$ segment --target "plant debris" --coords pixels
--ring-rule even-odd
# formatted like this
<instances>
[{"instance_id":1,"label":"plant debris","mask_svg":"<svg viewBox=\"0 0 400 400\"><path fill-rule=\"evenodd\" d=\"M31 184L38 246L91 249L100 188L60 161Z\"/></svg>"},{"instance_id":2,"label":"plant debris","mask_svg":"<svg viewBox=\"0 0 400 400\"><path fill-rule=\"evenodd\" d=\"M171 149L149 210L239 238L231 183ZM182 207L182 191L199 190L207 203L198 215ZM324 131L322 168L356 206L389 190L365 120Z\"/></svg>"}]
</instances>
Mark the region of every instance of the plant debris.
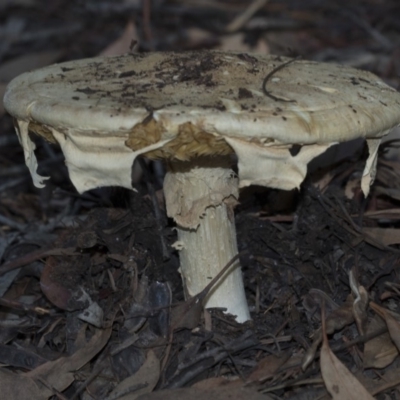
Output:
<instances>
[{"instance_id":1,"label":"plant debris","mask_svg":"<svg viewBox=\"0 0 400 400\"><path fill-rule=\"evenodd\" d=\"M132 166L132 179L136 192L113 188L99 188L78 196L71 184L59 149L36 137L40 174L50 177L42 191L33 188L11 120L0 104L0 364L0 391L5 399L129 400L184 399L265 399L336 398L354 400L362 398L391 399L399 398L400 261L400 159L397 132L380 148L377 175L369 197L364 200L359 182L367 152L358 141L331 149L310 165L308 177L301 190L287 192L256 187L243 189L235 213L241 264L252 320L242 325L218 309L202 310L201 295L185 300L179 270L178 254L172 246L177 236L165 213L162 185L165 168L157 161ZM0 96L10 79L21 72L53 63L86 57L148 51L217 49L255 52L348 64L372 71L396 89L400 87L398 4L396 0L325 3L308 1L190 1L108 0L87 2L59 0L46 7L37 0L0 0ZM273 74L264 80L265 95L271 95L265 87ZM251 54L245 61L251 73ZM245 87L239 94L248 97Z\"/></svg>"}]
</instances>

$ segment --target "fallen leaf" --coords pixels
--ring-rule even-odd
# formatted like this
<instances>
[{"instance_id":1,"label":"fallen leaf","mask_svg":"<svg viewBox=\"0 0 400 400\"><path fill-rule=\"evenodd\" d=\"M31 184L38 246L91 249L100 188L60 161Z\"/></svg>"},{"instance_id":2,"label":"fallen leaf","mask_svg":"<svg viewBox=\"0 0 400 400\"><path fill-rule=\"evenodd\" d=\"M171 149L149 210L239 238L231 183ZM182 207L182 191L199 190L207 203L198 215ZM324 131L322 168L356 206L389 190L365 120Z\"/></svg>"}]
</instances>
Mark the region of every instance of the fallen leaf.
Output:
<instances>
[{"instance_id":1,"label":"fallen leaf","mask_svg":"<svg viewBox=\"0 0 400 400\"><path fill-rule=\"evenodd\" d=\"M377 185L374 188L375 193L378 194L382 194L392 198L392 199L396 200L400 200L400 190L397 188L389 187L385 187ZM391 182L387 184L390 185L393 183Z\"/></svg>"},{"instance_id":2,"label":"fallen leaf","mask_svg":"<svg viewBox=\"0 0 400 400\"><path fill-rule=\"evenodd\" d=\"M134 374L120 382L109 395L110 398L115 398L119 400L134 400L144 394L152 392L158 382L160 375L160 361L152 350L150 350L147 355L147 359L140 369ZM127 393L126 396L122 394ZM136 391L135 388L139 388Z\"/></svg>"},{"instance_id":3,"label":"fallen leaf","mask_svg":"<svg viewBox=\"0 0 400 400\"><path fill-rule=\"evenodd\" d=\"M214 377L202 380L192 385L191 387L203 390L208 390L216 388L223 386L237 387L241 387L244 385L243 381L239 378L237 377L227 378L223 376L217 376L219 377Z\"/></svg>"},{"instance_id":4,"label":"fallen leaf","mask_svg":"<svg viewBox=\"0 0 400 400\"><path fill-rule=\"evenodd\" d=\"M288 361L291 356L291 352L287 352L285 353L280 353L280 355L269 355L260 360L257 365L250 374L246 380L246 382L262 381L267 379L274 375L277 370L284 364Z\"/></svg>"},{"instance_id":5,"label":"fallen leaf","mask_svg":"<svg viewBox=\"0 0 400 400\"><path fill-rule=\"evenodd\" d=\"M374 210L367 211L364 213L364 217L367 217L373 219L396 219L396 220L400 219L400 209L396 208L394 209Z\"/></svg>"},{"instance_id":6,"label":"fallen leaf","mask_svg":"<svg viewBox=\"0 0 400 400\"><path fill-rule=\"evenodd\" d=\"M330 313L326 319L325 323L326 327L326 333L330 334L335 332L354 322L353 306L354 300L353 296L349 295L344 303L338 308ZM320 328L315 331L312 344L305 354L302 361L302 369L305 370L311 363L314 360L316 352L320 344L323 339L322 329Z\"/></svg>"},{"instance_id":7,"label":"fallen leaf","mask_svg":"<svg viewBox=\"0 0 400 400\"><path fill-rule=\"evenodd\" d=\"M112 330L113 329L110 328L103 330L98 329L86 345L68 357L61 357L54 361L47 362L38 367L30 372L19 374L11 372L4 368L0 368L0 393L2 393L2 397L8 400L19 400L23 399L36 400L45 400L54 395L52 388L60 392L66 389L75 379L76 371L80 369L96 355L105 345L108 341Z\"/></svg>"},{"instance_id":8,"label":"fallen leaf","mask_svg":"<svg viewBox=\"0 0 400 400\"><path fill-rule=\"evenodd\" d=\"M374 400L372 396L358 380L351 373L343 363L334 355L329 346L326 334L324 334L323 342L321 350L320 361L320 366L322 375L326 388L334 400Z\"/></svg>"},{"instance_id":9,"label":"fallen leaf","mask_svg":"<svg viewBox=\"0 0 400 400\"><path fill-rule=\"evenodd\" d=\"M190 389L199 389L208 392L215 389L216 392L220 391L227 396L226 399L231 399L230 393L236 390L242 391L248 383L248 379L244 384L243 380L238 377L232 377L228 378L221 376L215 377L206 379L195 383ZM254 393L249 392L250 395L249 400L258 400L258 397L253 398ZM271 400L273 399L269 396L264 394L263 400ZM214 398L211 399L214 400Z\"/></svg>"},{"instance_id":10,"label":"fallen leaf","mask_svg":"<svg viewBox=\"0 0 400 400\"><path fill-rule=\"evenodd\" d=\"M400 229L390 228L367 227L363 227L362 232L372 238L379 243L381 243L387 246L400 243Z\"/></svg>"},{"instance_id":11,"label":"fallen leaf","mask_svg":"<svg viewBox=\"0 0 400 400\"><path fill-rule=\"evenodd\" d=\"M370 307L380 316L384 319L387 325L390 336L392 340L397 347L397 349L400 349L400 315L392 311L386 309L373 302L370 302Z\"/></svg>"},{"instance_id":12,"label":"fallen leaf","mask_svg":"<svg viewBox=\"0 0 400 400\"><path fill-rule=\"evenodd\" d=\"M375 395L392 388L397 390L398 392L400 384L400 367L395 368L391 368L386 371L383 375L381 380L377 381L374 379L371 383L369 390Z\"/></svg>"},{"instance_id":13,"label":"fallen leaf","mask_svg":"<svg viewBox=\"0 0 400 400\"><path fill-rule=\"evenodd\" d=\"M103 50L101 51L100 56L116 56L121 55L130 51L131 43L138 40L138 35L136 27L132 21L129 21L126 26L123 33L119 38L109 45Z\"/></svg>"},{"instance_id":14,"label":"fallen leaf","mask_svg":"<svg viewBox=\"0 0 400 400\"><path fill-rule=\"evenodd\" d=\"M364 349L363 360L364 368L384 368L391 364L396 358L398 354L397 347L393 343L388 332L386 332L366 342ZM384 326L385 324L384 320L377 315L370 321L367 330L367 334L378 330Z\"/></svg>"},{"instance_id":15,"label":"fallen leaf","mask_svg":"<svg viewBox=\"0 0 400 400\"><path fill-rule=\"evenodd\" d=\"M35 368L44 363L49 361L34 352L21 346L17 347L9 344L0 344L0 363L4 365L21 368L28 370Z\"/></svg>"}]
</instances>

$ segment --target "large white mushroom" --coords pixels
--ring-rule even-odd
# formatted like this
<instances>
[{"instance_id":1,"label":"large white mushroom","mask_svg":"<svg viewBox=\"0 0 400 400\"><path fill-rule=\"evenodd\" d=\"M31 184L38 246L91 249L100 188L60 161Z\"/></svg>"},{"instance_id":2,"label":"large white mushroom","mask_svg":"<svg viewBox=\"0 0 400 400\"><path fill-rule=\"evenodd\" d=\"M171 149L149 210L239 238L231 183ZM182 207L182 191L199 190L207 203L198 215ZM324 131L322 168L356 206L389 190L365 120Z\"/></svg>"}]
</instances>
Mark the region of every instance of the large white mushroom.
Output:
<instances>
[{"instance_id":1,"label":"large white mushroom","mask_svg":"<svg viewBox=\"0 0 400 400\"><path fill-rule=\"evenodd\" d=\"M237 248L233 209L238 199L238 188L254 184L287 190L299 187L306 174L308 162L334 144L362 137L368 141L369 153L361 184L366 195L375 174L377 151L381 138L400 122L400 94L370 73L343 66L296 60L289 63L287 58L221 52L201 51L202 52L131 54L113 58L98 58L73 61L22 74L9 84L4 99L5 108L17 120L17 131L35 186L42 187L45 178L38 175L33 143L27 132L32 131L60 144L64 153L71 180L79 192L102 186L120 186L131 189L131 166L137 156L166 159L169 167L164 186L167 214L177 222L178 240L175 246L180 252L181 272L187 297L199 293L225 264L237 254ZM250 318L245 296L240 267L237 262L224 276L206 299L205 307L224 307L242 323ZM237 157L238 175L231 169L235 161L232 155Z\"/></svg>"}]
</instances>

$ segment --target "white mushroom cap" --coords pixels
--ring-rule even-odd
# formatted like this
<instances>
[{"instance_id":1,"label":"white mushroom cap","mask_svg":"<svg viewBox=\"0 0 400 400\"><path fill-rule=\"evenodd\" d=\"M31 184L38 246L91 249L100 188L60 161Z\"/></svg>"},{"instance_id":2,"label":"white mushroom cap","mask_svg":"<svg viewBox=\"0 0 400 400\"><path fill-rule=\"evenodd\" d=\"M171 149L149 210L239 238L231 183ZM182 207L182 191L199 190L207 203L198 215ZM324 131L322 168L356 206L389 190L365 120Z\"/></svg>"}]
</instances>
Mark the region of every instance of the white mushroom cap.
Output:
<instances>
[{"instance_id":1,"label":"white mushroom cap","mask_svg":"<svg viewBox=\"0 0 400 400\"><path fill-rule=\"evenodd\" d=\"M289 59L273 56L261 56L233 53L203 51L201 52L133 54L112 58L95 58L69 62L26 73L13 80L9 85L4 98L5 107L20 123L20 138L36 185L40 186L42 179L37 175L32 143L27 136L27 128L59 142L64 152L72 181L80 192L96 187L114 185L131 187L130 171L133 160L139 154L146 153L151 156L185 160L201 155L226 154L234 151L238 155L240 187L254 183L284 189L298 187L306 175L306 164L333 144L361 137L368 139L370 155L364 174L363 189L366 193L373 178L379 139L400 122L400 94L388 86L373 74L344 66L297 60L271 75L266 84L266 89L274 96L288 101L275 100L263 92L263 82L268 73ZM293 144L302 146L298 154L291 156L290 149Z\"/></svg>"}]
</instances>

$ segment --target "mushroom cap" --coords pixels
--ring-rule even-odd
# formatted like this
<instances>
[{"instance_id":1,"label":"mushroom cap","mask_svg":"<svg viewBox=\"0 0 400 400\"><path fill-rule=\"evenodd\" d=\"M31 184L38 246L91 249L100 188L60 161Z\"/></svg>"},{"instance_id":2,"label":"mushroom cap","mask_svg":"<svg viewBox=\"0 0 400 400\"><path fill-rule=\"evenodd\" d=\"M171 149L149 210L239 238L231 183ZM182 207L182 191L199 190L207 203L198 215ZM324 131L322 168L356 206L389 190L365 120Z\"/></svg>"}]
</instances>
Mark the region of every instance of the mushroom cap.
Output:
<instances>
[{"instance_id":1,"label":"mushroom cap","mask_svg":"<svg viewBox=\"0 0 400 400\"><path fill-rule=\"evenodd\" d=\"M242 187L253 183L286 189L299 186L305 174L307 163L332 144L360 137L370 139L370 154L375 153L370 170L374 166L378 139L400 123L400 94L371 73L339 65L298 60L272 73L278 67L289 60L282 57L208 51L195 52L130 54L116 57L84 59L51 66L20 75L9 84L4 99L5 108L26 128L19 130L20 138L25 135L24 130L29 129L61 144L72 179L81 174L93 175L75 183L79 191L102 185L115 185L130 186L130 178L115 178L118 169L124 169L138 154L182 160L188 160L198 156L237 153L239 160L239 175ZM82 157L89 157L90 152L104 155L100 173L88 168L89 160L79 161ZM119 154L121 158L115 167L108 167L112 154ZM303 146L297 154L290 154L292 144ZM271 157L279 161L276 168L271 166ZM270 73L266 86L267 94L263 89L263 82ZM288 179L282 178L283 174L295 175ZM34 151L30 148L28 156L32 159ZM282 166L287 164L289 169L283 171ZM266 174L272 168L278 169Z\"/></svg>"}]
</instances>

